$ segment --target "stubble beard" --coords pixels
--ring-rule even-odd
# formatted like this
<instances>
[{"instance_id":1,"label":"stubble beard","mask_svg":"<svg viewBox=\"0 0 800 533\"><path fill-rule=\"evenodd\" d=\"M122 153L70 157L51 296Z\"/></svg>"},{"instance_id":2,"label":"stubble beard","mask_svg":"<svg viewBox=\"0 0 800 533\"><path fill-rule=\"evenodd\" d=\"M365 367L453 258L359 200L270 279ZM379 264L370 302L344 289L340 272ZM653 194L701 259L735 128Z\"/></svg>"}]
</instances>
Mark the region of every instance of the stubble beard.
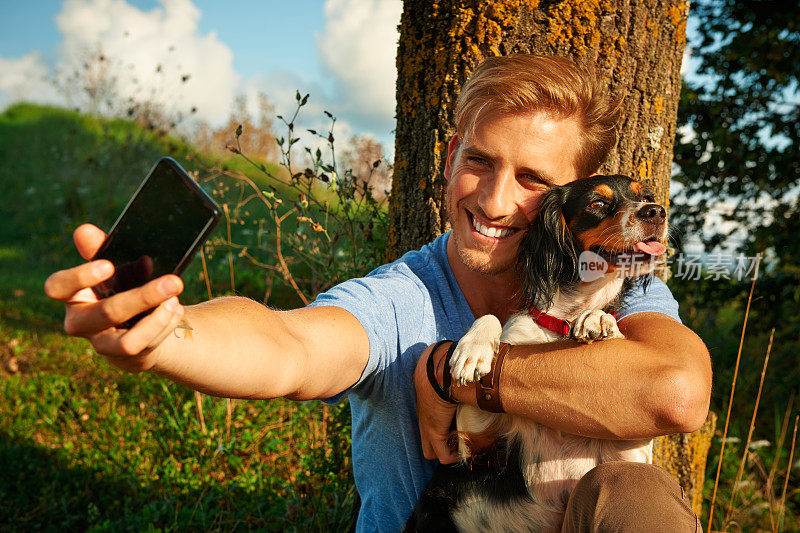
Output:
<instances>
[{"instance_id":1,"label":"stubble beard","mask_svg":"<svg viewBox=\"0 0 800 533\"><path fill-rule=\"evenodd\" d=\"M509 258L499 262L492 257L492 247L477 245L478 249L468 249L463 241L459 232L455 231L456 225L455 216L459 211L459 207L452 205L448 198L446 206L448 220L451 228L451 237L454 241L455 248L460 261L468 270L483 275L492 276L506 273L515 269L516 263L516 253ZM471 225L467 217L466 224ZM463 216L468 217L465 212Z\"/></svg>"}]
</instances>

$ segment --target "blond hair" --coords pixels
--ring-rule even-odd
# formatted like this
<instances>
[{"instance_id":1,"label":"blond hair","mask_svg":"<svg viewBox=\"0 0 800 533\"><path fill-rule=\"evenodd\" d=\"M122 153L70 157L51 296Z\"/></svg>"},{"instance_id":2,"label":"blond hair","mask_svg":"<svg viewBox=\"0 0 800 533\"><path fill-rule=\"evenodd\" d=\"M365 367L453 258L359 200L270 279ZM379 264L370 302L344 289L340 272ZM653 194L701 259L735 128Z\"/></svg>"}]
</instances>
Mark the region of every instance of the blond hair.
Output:
<instances>
[{"instance_id":1,"label":"blond hair","mask_svg":"<svg viewBox=\"0 0 800 533\"><path fill-rule=\"evenodd\" d=\"M621 100L611 100L598 81L593 71L564 57L519 54L489 58L480 63L468 81L464 84L457 100L455 113L456 131L460 139L464 139L467 133L473 133L474 126L488 115L496 112L513 114L517 113L541 111L563 118L576 118L581 126L582 136L575 162L578 177L585 177L597 171L617 141L617 127L621 112Z\"/></svg>"}]
</instances>

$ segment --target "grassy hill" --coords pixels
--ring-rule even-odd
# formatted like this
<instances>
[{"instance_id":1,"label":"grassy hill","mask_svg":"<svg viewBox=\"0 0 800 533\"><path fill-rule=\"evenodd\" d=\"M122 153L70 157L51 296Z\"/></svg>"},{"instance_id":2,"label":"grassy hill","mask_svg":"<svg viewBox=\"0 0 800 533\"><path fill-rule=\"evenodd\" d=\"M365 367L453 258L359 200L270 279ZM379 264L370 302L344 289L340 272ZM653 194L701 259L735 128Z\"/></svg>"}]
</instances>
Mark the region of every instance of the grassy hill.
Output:
<instances>
[{"instance_id":1,"label":"grassy hill","mask_svg":"<svg viewBox=\"0 0 800 533\"><path fill-rule=\"evenodd\" d=\"M71 242L71 230L87 220L107 230L157 157L169 154L190 171L221 163L207 154L197 154L183 141L144 129L129 121L101 119L58 108L21 104L0 113L0 218L0 431L0 530L125 530L222 529L311 530L348 529L352 519L355 495L349 470L348 443L333 451L325 438L328 431L350 436L340 427L349 423L346 408L322 412L314 402L299 404L283 401L234 403L228 419L226 401L207 397L203 401L205 432L199 426L192 392L151 375L130 376L119 373L93 353L88 342L61 334L62 306L46 298L41 289L48 274L81 261ZM205 287L196 280L199 267L195 261L185 301L204 298ZM246 168L242 161L227 161L225 166Z\"/></svg>"}]
</instances>

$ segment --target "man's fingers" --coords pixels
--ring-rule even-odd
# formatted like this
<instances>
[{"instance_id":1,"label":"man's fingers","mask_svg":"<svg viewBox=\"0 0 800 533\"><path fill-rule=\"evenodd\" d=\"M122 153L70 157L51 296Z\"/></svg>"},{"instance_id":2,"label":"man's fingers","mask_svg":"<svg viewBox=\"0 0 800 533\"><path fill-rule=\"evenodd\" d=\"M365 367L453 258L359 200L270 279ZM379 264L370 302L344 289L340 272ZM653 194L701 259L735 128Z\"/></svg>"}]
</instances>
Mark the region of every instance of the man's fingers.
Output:
<instances>
[{"instance_id":1,"label":"man's fingers","mask_svg":"<svg viewBox=\"0 0 800 533\"><path fill-rule=\"evenodd\" d=\"M420 422L419 426L420 430L422 448L424 458L431 460L438 460L443 464L450 464L459 460L458 454L449 448L447 435L439 435L432 431L426 430L425 426Z\"/></svg>"},{"instance_id":2,"label":"man's fingers","mask_svg":"<svg viewBox=\"0 0 800 533\"><path fill-rule=\"evenodd\" d=\"M458 459L458 455L453 452L448 445L446 436L438 436L431 442L434 449L436 458L443 464L450 464L456 462Z\"/></svg>"},{"instance_id":3,"label":"man's fingers","mask_svg":"<svg viewBox=\"0 0 800 533\"><path fill-rule=\"evenodd\" d=\"M84 224L75 229L73 236L75 244L80 254L83 258L88 260L92 259L99 249L105 239L106 235L102 230L91 224Z\"/></svg>"},{"instance_id":4,"label":"man's fingers","mask_svg":"<svg viewBox=\"0 0 800 533\"><path fill-rule=\"evenodd\" d=\"M445 441L440 441L437 450L437 456L441 464L451 464L457 462L459 458L447 445Z\"/></svg>"},{"instance_id":5,"label":"man's fingers","mask_svg":"<svg viewBox=\"0 0 800 533\"><path fill-rule=\"evenodd\" d=\"M423 437L422 442L423 454L426 459L433 460L437 460L443 464L449 464L457 462L459 460L459 456L450 449L446 440L442 440L439 438L433 438L427 439Z\"/></svg>"},{"instance_id":6,"label":"man's fingers","mask_svg":"<svg viewBox=\"0 0 800 533\"><path fill-rule=\"evenodd\" d=\"M78 313L68 313L65 323L65 329L69 335L89 335L122 323L144 311L157 307L170 297L180 294L183 289L183 283L179 277L172 275L166 275L151 281L139 288L120 293L92 304L91 308L83 310Z\"/></svg>"},{"instance_id":7,"label":"man's fingers","mask_svg":"<svg viewBox=\"0 0 800 533\"><path fill-rule=\"evenodd\" d=\"M172 333L178 325L183 315L183 309L176 297L172 297L160 305L151 313L143 318L132 328L122 335L119 342L120 355L136 355L147 349L157 346L167 335Z\"/></svg>"},{"instance_id":8,"label":"man's fingers","mask_svg":"<svg viewBox=\"0 0 800 533\"><path fill-rule=\"evenodd\" d=\"M93 335L87 337L90 341L97 352L106 356L115 357L121 352L118 348L119 340L124 333L124 329L108 328Z\"/></svg>"},{"instance_id":9,"label":"man's fingers","mask_svg":"<svg viewBox=\"0 0 800 533\"><path fill-rule=\"evenodd\" d=\"M47 296L55 300L64 301L71 299L78 292L83 289L89 288L111 277L114 271L113 265L108 261L102 260L87 263L68 269L56 272L49 277L45 282L44 289Z\"/></svg>"},{"instance_id":10,"label":"man's fingers","mask_svg":"<svg viewBox=\"0 0 800 533\"><path fill-rule=\"evenodd\" d=\"M160 305L149 314L143 318L129 330L110 328L90 337L91 342L99 353L116 358L125 368L133 369L138 363L129 359L157 346L176 328L183 316L183 307L178 303L177 298L173 297ZM144 366L136 370L148 370Z\"/></svg>"}]
</instances>

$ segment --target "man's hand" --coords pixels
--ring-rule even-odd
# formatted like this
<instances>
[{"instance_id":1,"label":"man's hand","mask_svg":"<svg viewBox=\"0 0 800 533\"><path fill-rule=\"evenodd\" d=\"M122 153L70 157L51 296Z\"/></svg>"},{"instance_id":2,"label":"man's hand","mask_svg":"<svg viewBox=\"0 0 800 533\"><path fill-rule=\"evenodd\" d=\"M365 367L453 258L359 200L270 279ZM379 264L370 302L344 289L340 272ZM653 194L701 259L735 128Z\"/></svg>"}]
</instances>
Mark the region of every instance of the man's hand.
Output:
<instances>
[{"instance_id":1,"label":"man's hand","mask_svg":"<svg viewBox=\"0 0 800 533\"><path fill-rule=\"evenodd\" d=\"M450 429L456 410L456 406L442 400L436 393L428 380L426 366L432 347L428 347L423 352L416 366L414 378L417 400L417 412L424 457L428 459L437 459L443 464L449 464L458 461L458 454L448 446L448 438L450 434Z\"/></svg>"},{"instance_id":2,"label":"man's hand","mask_svg":"<svg viewBox=\"0 0 800 533\"><path fill-rule=\"evenodd\" d=\"M64 302L66 309L64 327L67 334L88 338L96 351L104 355L111 363L125 371L134 372L149 370L156 362L158 356L153 351L167 336L173 332L183 316L183 309L176 296L183 291L182 281L178 276L168 275L151 281L140 287L99 301L91 287L111 277L114 271L113 265L107 260L98 260L52 274L45 283L44 290L49 297ZM74 241L81 256L88 260L93 257L105 239L105 232L94 226L85 223L74 231ZM131 329L123 329L115 326L142 312L154 308L153 312L143 318Z\"/></svg>"}]
</instances>

